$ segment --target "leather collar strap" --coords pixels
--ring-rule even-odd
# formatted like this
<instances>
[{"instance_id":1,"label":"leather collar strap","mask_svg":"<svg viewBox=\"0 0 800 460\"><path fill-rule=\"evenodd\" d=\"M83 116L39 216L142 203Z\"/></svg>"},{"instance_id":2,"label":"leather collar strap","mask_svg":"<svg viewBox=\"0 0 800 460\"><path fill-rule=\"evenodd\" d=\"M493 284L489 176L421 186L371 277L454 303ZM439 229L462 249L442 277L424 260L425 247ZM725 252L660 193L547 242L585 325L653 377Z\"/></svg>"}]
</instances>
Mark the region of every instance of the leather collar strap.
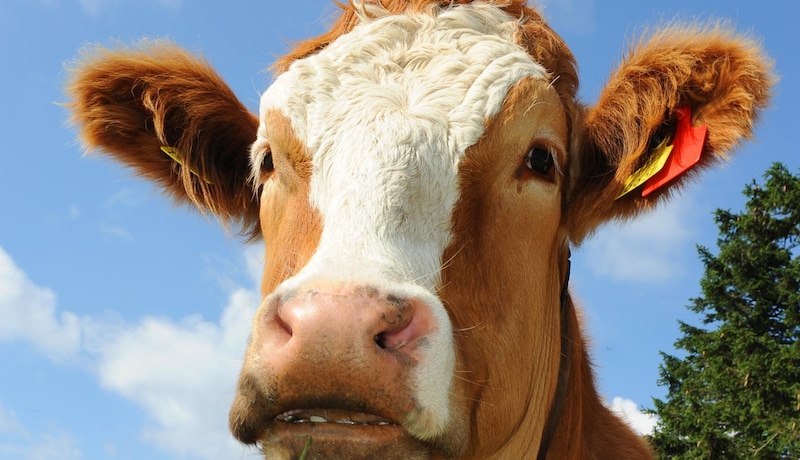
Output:
<instances>
[{"instance_id":1,"label":"leather collar strap","mask_svg":"<svg viewBox=\"0 0 800 460\"><path fill-rule=\"evenodd\" d=\"M546 457L564 408L571 365L572 340L570 338L570 310L567 306L568 300L568 288L571 266L571 251L567 246L566 273L562 286L560 296L561 351L559 369L555 392L545 424L536 460L544 460Z\"/></svg>"}]
</instances>

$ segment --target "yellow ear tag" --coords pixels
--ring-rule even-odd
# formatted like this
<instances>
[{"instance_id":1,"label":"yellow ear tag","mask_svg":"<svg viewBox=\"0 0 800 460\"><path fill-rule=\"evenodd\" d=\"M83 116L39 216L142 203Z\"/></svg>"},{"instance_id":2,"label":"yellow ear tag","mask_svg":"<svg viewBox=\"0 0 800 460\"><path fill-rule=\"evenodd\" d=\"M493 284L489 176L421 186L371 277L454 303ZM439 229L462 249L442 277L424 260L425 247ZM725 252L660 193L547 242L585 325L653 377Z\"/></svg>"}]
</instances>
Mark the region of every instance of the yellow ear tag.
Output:
<instances>
[{"instance_id":1,"label":"yellow ear tag","mask_svg":"<svg viewBox=\"0 0 800 460\"><path fill-rule=\"evenodd\" d=\"M183 167L186 167L182 159L182 154L180 150L174 147L162 146L161 149L164 153L177 163ZM205 182L210 185L212 181L210 181L193 168L189 167L191 173L201 179Z\"/></svg>"},{"instance_id":2,"label":"yellow ear tag","mask_svg":"<svg viewBox=\"0 0 800 460\"><path fill-rule=\"evenodd\" d=\"M624 189L616 199L618 199L645 183L649 179L658 173L665 165L673 149L673 145L667 145L670 139L666 138L651 152L651 157L645 166L633 173L626 181Z\"/></svg>"}]
</instances>

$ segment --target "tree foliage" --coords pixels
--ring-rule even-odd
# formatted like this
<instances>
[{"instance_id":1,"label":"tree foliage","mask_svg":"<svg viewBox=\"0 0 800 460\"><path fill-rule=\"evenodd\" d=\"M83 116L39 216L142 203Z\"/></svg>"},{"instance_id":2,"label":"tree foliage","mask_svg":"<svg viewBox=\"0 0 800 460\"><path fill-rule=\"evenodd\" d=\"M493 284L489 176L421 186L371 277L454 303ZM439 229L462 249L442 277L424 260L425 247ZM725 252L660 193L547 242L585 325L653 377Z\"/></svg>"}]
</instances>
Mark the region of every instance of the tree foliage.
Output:
<instances>
[{"instance_id":1,"label":"tree foliage","mask_svg":"<svg viewBox=\"0 0 800 460\"><path fill-rule=\"evenodd\" d=\"M654 399L655 408L649 411L659 417L659 423L650 440L660 458L703 459L800 459L800 295L800 176L792 175L785 166L776 163L765 173L763 186L753 181L743 192L748 199L744 212L716 211L715 220L719 230L717 255L699 245L698 251L705 268L700 284L702 295L690 301L689 309L700 316L701 327L680 322L681 337L675 344L682 357L662 353L659 384L667 389L666 400Z\"/></svg>"}]
</instances>

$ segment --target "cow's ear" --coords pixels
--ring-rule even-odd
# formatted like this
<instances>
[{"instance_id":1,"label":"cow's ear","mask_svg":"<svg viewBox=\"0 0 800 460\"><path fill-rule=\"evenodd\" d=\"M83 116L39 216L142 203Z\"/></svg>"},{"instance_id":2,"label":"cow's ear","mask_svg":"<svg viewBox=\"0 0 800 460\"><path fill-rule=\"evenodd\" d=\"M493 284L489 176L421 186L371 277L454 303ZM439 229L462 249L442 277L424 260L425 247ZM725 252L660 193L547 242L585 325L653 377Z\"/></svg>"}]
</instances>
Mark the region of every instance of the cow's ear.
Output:
<instances>
[{"instance_id":1,"label":"cow's ear","mask_svg":"<svg viewBox=\"0 0 800 460\"><path fill-rule=\"evenodd\" d=\"M653 205L698 172L722 159L742 140L750 137L760 111L768 102L773 79L771 62L754 41L734 34L719 25L709 26L674 26L657 31L634 46L604 88L596 105L588 108L576 122L577 139L570 168L570 188L567 194L567 222L571 240L577 243L608 219L631 217ZM660 171L651 178L660 165Z\"/></svg>"},{"instance_id":2,"label":"cow's ear","mask_svg":"<svg viewBox=\"0 0 800 460\"><path fill-rule=\"evenodd\" d=\"M255 235L258 225L258 199L249 183L249 149L256 137L258 118L248 111L207 62L168 42L148 41L131 48L109 49L99 47L88 49L71 69L66 91L70 99L66 106L87 150L100 150L131 167L140 175L156 183L178 201L192 203L202 211L211 211L223 220L241 224L243 232Z\"/></svg>"}]
</instances>

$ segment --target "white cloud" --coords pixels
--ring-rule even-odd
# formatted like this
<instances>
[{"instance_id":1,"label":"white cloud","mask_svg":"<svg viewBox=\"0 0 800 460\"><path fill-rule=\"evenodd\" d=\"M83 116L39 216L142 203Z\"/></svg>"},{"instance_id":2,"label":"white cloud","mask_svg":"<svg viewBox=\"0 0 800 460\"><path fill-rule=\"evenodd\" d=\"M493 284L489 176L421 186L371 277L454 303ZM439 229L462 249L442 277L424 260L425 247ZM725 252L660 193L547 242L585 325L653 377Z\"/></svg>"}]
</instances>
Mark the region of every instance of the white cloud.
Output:
<instances>
[{"instance_id":1,"label":"white cloud","mask_svg":"<svg viewBox=\"0 0 800 460\"><path fill-rule=\"evenodd\" d=\"M80 351L82 328L79 317L71 312L56 313L56 297L51 290L34 284L21 269L16 266L10 256L0 246L0 319L0 341L23 340L28 341L45 354L48 358L58 362L74 359Z\"/></svg>"},{"instance_id":2,"label":"white cloud","mask_svg":"<svg viewBox=\"0 0 800 460\"><path fill-rule=\"evenodd\" d=\"M587 254L581 258L597 277L606 277L618 281L662 282L682 275L687 249L692 247L690 241L694 234L692 223L692 200L686 197L668 204L651 213L629 222L610 224L602 229L580 249Z\"/></svg>"},{"instance_id":3,"label":"white cloud","mask_svg":"<svg viewBox=\"0 0 800 460\"><path fill-rule=\"evenodd\" d=\"M79 207L75 205L71 205L65 209L60 209L54 212L49 213L46 217L47 221L52 224L59 224L65 221L74 221L79 219L81 215L81 212Z\"/></svg>"},{"instance_id":4,"label":"white cloud","mask_svg":"<svg viewBox=\"0 0 800 460\"><path fill-rule=\"evenodd\" d=\"M104 202L103 207L110 211L106 217L105 221L98 224L98 230L104 237L106 241L130 242L134 240L134 236L128 228L122 225L112 222L119 217L114 214L113 210L120 207L131 208L141 206L146 202L147 198L144 193L134 188L125 187L110 195Z\"/></svg>"},{"instance_id":5,"label":"white cloud","mask_svg":"<svg viewBox=\"0 0 800 460\"><path fill-rule=\"evenodd\" d=\"M0 405L0 458L7 460L67 460L83 458L82 452L78 447L76 441L72 435L56 429L44 433L30 434L21 423L14 412Z\"/></svg>"},{"instance_id":6,"label":"white cloud","mask_svg":"<svg viewBox=\"0 0 800 460\"><path fill-rule=\"evenodd\" d=\"M636 432L641 435L651 434L654 430L657 422L657 417L650 414L646 414L639 410L638 406L634 401L616 396L609 407L612 411L618 415Z\"/></svg>"},{"instance_id":7,"label":"white cloud","mask_svg":"<svg viewBox=\"0 0 800 460\"><path fill-rule=\"evenodd\" d=\"M6 409L0 405L0 435L20 435L27 436L27 432L22 425L13 411Z\"/></svg>"},{"instance_id":8,"label":"white cloud","mask_svg":"<svg viewBox=\"0 0 800 460\"><path fill-rule=\"evenodd\" d=\"M131 242L134 238L132 233L125 227L118 225L104 223L100 223L98 228L101 234L105 236L107 240L114 240L124 242Z\"/></svg>"},{"instance_id":9,"label":"white cloud","mask_svg":"<svg viewBox=\"0 0 800 460\"><path fill-rule=\"evenodd\" d=\"M165 318L145 318L138 324L127 328L101 347L97 370L101 385L133 401L145 410L151 423L144 430L145 437L166 451L201 458L228 458L242 455L244 449L234 442L228 433L227 412L234 395L235 383L242 360L251 320L259 300L252 292L242 289L233 293L218 323L204 320L198 316L187 317L177 323Z\"/></svg>"},{"instance_id":10,"label":"white cloud","mask_svg":"<svg viewBox=\"0 0 800 460\"><path fill-rule=\"evenodd\" d=\"M59 433L53 434L49 433L45 433L33 439L22 442L0 442L0 457L7 460L68 460L84 458L80 449L76 446L76 442L74 438L67 434Z\"/></svg>"},{"instance_id":11,"label":"white cloud","mask_svg":"<svg viewBox=\"0 0 800 460\"><path fill-rule=\"evenodd\" d=\"M136 207L142 205L146 200L145 194L136 189L128 187L126 187L119 190L108 197L103 205L105 208L128 207Z\"/></svg>"},{"instance_id":12,"label":"white cloud","mask_svg":"<svg viewBox=\"0 0 800 460\"><path fill-rule=\"evenodd\" d=\"M95 373L101 386L120 395L141 407L146 415L147 425L142 430L144 437L161 449L188 458L243 458L253 453L238 444L227 431L227 412L234 395L236 381L249 334L251 321L259 302L257 290L239 287L233 291L218 321L209 321L198 315L186 317L178 321L167 318L145 317L131 325L113 317L81 317L70 312L57 313L55 295L51 290L35 285L0 246L0 336L0 340L22 340L30 343L53 361L62 362L80 357ZM45 434L27 444L0 443L0 458L24 459L77 458L81 455L71 436ZM0 407L0 433L28 436L14 414ZM257 265L250 254L245 256L250 267Z\"/></svg>"}]
</instances>

